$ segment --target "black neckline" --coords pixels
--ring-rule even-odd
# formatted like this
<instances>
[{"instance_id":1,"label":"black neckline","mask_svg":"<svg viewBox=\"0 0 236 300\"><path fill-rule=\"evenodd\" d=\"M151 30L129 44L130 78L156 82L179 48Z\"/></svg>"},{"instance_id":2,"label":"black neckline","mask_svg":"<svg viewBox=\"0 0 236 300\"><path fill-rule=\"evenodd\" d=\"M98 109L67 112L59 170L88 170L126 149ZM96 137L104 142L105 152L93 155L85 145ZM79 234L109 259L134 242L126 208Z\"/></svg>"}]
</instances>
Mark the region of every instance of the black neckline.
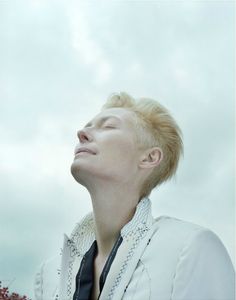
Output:
<instances>
[{"instance_id":1,"label":"black neckline","mask_svg":"<svg viewBox=\"0 0 236 300\"><path fill-rule=\"evenodd\" d=\"M91 298L92 289L94 284L94 261L98 251L97 240L94 240L89 249L85 254L81 262L79 270L76 276L76 290L73 297L73 300L87 299ZM100 290L98 298L99 299L106 280L108 274L118 249L121 244L123 240L123 238L120 233L106 261L99 279L99 290Z\"/></svg>"}]
</instances>

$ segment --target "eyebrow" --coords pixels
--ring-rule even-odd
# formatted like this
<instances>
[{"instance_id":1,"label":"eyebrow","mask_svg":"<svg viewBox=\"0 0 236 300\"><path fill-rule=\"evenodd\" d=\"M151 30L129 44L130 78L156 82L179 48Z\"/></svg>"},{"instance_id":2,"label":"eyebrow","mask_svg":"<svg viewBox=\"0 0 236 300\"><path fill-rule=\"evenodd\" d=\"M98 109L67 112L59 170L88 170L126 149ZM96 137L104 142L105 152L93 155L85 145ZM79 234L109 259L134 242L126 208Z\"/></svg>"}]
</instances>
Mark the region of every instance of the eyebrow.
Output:
<instances>
[{"instance_id":1,"label":"eyebrow","mask_svg":"<svg viewBox=\"0 0 236 300\"><path fill-rule=\"evenodd\" d=\"M98 123L102 124L107 120L111 118L114 118L120 121L121 123L121 119L119 117L112 115L104 117L103 117L99 119L98 118ZM90 126L93 124L90 122L88 123L83 127L85 128Z\"/></svg>"}]
</instances>

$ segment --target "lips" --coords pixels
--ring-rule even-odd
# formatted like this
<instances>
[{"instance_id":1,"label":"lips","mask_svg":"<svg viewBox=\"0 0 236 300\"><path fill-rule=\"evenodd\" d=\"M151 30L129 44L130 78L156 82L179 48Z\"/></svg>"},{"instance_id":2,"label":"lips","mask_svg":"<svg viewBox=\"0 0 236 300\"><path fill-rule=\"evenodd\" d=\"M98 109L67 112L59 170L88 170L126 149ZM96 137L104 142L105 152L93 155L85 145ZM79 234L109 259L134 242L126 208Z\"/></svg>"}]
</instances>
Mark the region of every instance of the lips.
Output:
<instances>
[{"instance_id":1,"label":"lips","mask_svg":"<svg viewBox=\"0 0 236 300\"><path fill-rule=\"evenodd\" d=\"M75 155L82 152L86 152L94 155L97 153L91 149L83 147L79 147L81 148L76 148L75 151Z\"/></svg>"}]
</instances>

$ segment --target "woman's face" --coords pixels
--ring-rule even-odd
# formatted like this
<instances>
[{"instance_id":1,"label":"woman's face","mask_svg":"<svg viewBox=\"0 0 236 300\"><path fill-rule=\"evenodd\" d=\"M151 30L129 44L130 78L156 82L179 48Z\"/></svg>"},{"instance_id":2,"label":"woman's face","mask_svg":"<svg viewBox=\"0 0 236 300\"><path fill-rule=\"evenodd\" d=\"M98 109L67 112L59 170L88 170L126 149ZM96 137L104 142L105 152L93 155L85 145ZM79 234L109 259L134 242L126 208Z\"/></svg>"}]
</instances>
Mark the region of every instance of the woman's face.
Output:
<instances>
[{"instance_id":1,"label":"woman's face","mask_svg":"<svg viewBox=\"0 0 236 300\"><path fill-rule=\"evenodd\" d=\"M109 181L126 183L135 178L138 168L139 153L135 140L134 113L123 108L110 108L101 112L90 121L82 130L78 131L79 142L75 149L75 156L71 168L72 174L77 181L82 183L90 179L95 179L94 176ZM84 152L77 153L81 147L83 147L93 151L95 154Z\"/></svg>"}]
</instances>

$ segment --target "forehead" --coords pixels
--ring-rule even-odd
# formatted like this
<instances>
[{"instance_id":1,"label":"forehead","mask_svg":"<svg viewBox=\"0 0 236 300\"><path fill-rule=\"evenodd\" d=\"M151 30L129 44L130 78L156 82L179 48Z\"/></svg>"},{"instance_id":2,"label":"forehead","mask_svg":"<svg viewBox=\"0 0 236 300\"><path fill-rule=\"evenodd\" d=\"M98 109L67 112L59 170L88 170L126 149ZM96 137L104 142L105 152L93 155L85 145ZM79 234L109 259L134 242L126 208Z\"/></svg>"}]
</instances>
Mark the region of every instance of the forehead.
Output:
<instances>
[{"instance_id":1,"label":"forehead","mask_svg":"<svg viewBox=\"0 0 236 300\"><path fill-rule=\"evenodd\" d=\"M134 121L134 119L133 112L128 110L124 108L109 108L104 110L95 116L86 126L88 126L92 124L90 123L95 123L101 120L104 120L112 118L117 119L117 121L122 122L122 123L132 125Z\"/></svg>"}]
</instances>

